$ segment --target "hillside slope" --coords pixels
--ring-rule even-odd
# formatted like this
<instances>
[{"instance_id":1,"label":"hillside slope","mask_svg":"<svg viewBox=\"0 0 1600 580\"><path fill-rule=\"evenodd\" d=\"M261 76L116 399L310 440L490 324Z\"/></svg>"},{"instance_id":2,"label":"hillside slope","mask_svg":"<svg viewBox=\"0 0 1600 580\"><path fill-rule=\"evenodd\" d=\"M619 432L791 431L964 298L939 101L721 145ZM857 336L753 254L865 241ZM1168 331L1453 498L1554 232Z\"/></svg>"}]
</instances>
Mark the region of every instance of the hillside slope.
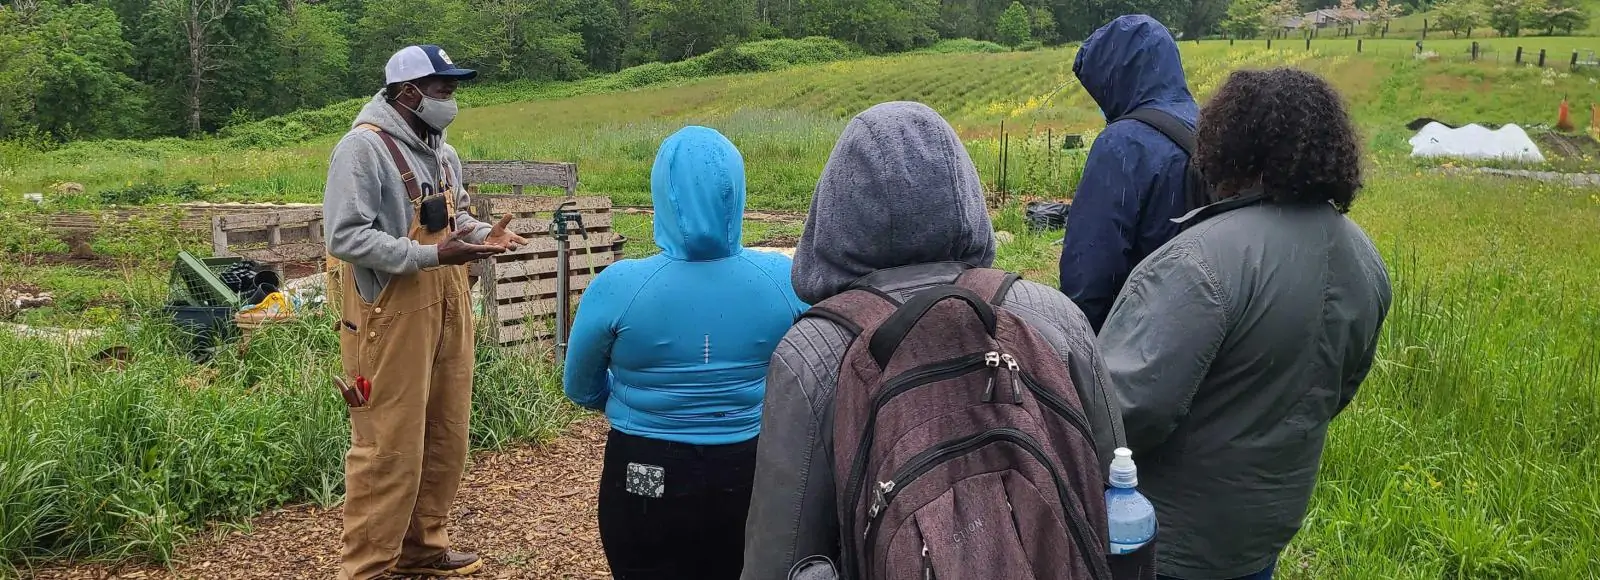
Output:
<instances>
[{"instance_id":1,"label":"hillside slope","mask_svg":"<svg viewBox=\"0 0 1600 580\"><path fill-rule=\"evenodd\" d=\"M1012 141L1012 186L1049 195L1070 194L1072 158L1055 147L1062 132L1091 133L1104 122L1071 74L1072 48L1021 53L900 55L803 66L776 72L718 77L666 86L559 98L544 98L464 110L450 139L468 159L524 159L577 161L583 190L616 195L618 203L647 203L649 163L661 138L685 124L704 124L723 130L742 149L748 162L753 206L804 208L815 178L845 120L870 105L889 100L919 100L941 111L962 131L987 183L998 179L996 136L1003 121ZM1501 63L1416 62L1407 52L1409 41L1368 41L1357 55L1354 41L1317 41L1310 52L1291 42L1266 51L1264 42L1183 44L1185 66L1192 89L1204 99L1236 68L1302 66L1326 75L1345 92L1356 118L1380 151L1402 150L1409 133L1402 126L1419 115L1462 122L1553 123L1556 104L1564 93L1579 102L1600 96L1589 75L1511 67ZM239 149L175 140L78 144L45 154L17 155L17 162L0 171L0 192L42 191L59 182L83 183L91 193L146 181L171 184L195 180L216 198L309 201L319 199L329 150L337 135L323 135L286 148ZM1467 43L1433 42L1431 49L1451 52ZM1489 43L1484 48L1497 55L1515 48Z\"/></svg>"}]
</instances>

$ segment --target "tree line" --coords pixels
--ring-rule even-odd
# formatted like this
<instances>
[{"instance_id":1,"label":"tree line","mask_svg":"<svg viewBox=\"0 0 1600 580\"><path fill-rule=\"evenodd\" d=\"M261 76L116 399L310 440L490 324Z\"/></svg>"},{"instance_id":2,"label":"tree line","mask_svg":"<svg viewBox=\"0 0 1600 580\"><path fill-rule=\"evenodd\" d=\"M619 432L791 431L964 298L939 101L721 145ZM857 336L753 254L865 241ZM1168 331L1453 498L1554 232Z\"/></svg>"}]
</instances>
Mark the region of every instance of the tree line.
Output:
<instances>
[{"instance_id":1,"label":"tree line","mask_svg":"<svg viewBox=\"0 0 1600 580\"><path fill-rule=\"evenodd\" d=\"M852 43L871 54L925 48L941 39L972 38L1014 46L1030 42L1049 44L1080 40L1117 14L1150 13L1187 38L1215 34L1231 3L1260 0L0 0L0 133L0 139L48 143L93 138L136 138L202 135L225 126L374 93L382 82L382 66L395 49L410 43L435 43L444 46L456 61L479 69L485 82L573 80L649 62L684 60L744 41L825 36ZM1308 10L1338 0L1282 0ZM1561 2L1578 0L1491 0L1497 2Z\"/></svg>"},{"instance_id":2,"label":"tree line","mask_svg":"<svg viewBox=\"0 0 1600 580\"><path fill-rule=\"evenodd\" d=\"M1433 25L1437 29L1451 32L1452 36L1463 34L1471 36L1473 29L1486 26L1502 36L1517 36L1532 32L1541 32L1550 36L1558 31L1566 33L1587 28L1590 21L1590 10L1581 0L1440 0Z\"/></svg>"}]
</instances>

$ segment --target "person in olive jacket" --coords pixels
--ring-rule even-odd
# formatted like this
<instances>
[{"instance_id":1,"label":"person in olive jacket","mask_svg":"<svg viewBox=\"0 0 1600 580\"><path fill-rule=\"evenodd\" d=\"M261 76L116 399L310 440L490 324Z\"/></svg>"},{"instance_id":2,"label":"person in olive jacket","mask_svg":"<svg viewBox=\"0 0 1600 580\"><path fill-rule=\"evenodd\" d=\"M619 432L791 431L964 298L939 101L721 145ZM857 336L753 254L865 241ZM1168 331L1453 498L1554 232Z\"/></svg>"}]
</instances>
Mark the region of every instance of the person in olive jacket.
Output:
<instances>
[{"instance_id":1,"label":"person in olive jacket","mask_svg":"<svg viewBox=\"0 0 1600 580\"><path fill-rule=\"evenodd\" d=\"M1359 141L1337 93L1324 80L1302 70L1235 71L1201 112L1196 158L1220 200L1179 219L1188 227L1135 268L1098 337L1122 411L1128 444L1138 461L1140 489L1156 505L1159 523L1158 572L1171 578L1210 580L1271 578L1276 558L1300 528L1313 489L1329 423L1350 402L1372 366L1379 333L1393 297L1385 265L1367 234L1346 216L1362 183Z\"/></svg>"}]
</instances>

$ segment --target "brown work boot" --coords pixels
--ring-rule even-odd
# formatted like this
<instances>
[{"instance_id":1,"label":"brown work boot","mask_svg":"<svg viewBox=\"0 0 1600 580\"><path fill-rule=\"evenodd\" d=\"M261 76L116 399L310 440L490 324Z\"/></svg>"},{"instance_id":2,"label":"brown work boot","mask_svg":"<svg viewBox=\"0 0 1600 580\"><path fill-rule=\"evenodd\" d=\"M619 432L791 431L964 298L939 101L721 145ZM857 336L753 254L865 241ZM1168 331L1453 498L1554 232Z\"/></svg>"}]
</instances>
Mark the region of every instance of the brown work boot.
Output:
<instances>
[{"instance_id":1,"label":"brown work boot","mask_svg":"<svg viewBox=\"0 0 1600 580\"><path fill-rule=\"evenodd\" d=\"M443 577L460 576L466 576L474 574L482 568L483 562L477 554L458 552L453 550L449 550L430 563L413 567L397 567L392 570L392 574L403 575L413 575Z\"/></svg>"}]
</instances>

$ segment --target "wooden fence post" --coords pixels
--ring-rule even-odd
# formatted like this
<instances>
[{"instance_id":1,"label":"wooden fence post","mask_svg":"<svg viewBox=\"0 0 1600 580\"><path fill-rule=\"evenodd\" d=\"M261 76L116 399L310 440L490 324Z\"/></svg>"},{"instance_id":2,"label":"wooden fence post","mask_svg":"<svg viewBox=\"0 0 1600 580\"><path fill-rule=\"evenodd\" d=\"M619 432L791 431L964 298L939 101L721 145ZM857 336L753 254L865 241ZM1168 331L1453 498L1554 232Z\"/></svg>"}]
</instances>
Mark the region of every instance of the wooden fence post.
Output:
<instances>
[{"instance_id":1,"label":"wooden fence post","mask_svg":"<svg viewBox=\"0 0 1600 580\"><path fill-rule=\"evenodd\" d=\"M1538 66L1542 68L1545 66L1546 58L1546 49L1540 49L1539 53L1538 62Z\"/></svg>"},{"instance_id":2,"label":"wooden fence post","mask_svg":"<svg viewBox=\"0 0 1600 580\"><path fill-rule=\"evenodd\" d=\"M1515 63L1519 65L1523 63L1523 47L1519 46L1516 49Z\"/></svg>"},{"instance_id":3,"label":"wooden fence post","mask_svg":"<svg viewBox=\"0 0 1600 580\"><path fill-rule=\"evenodd\" d=\"M1360 53L1363 51L1363 40L1358 38L1357 47L1357 52Z\"/></svg>"}]
</instances>

